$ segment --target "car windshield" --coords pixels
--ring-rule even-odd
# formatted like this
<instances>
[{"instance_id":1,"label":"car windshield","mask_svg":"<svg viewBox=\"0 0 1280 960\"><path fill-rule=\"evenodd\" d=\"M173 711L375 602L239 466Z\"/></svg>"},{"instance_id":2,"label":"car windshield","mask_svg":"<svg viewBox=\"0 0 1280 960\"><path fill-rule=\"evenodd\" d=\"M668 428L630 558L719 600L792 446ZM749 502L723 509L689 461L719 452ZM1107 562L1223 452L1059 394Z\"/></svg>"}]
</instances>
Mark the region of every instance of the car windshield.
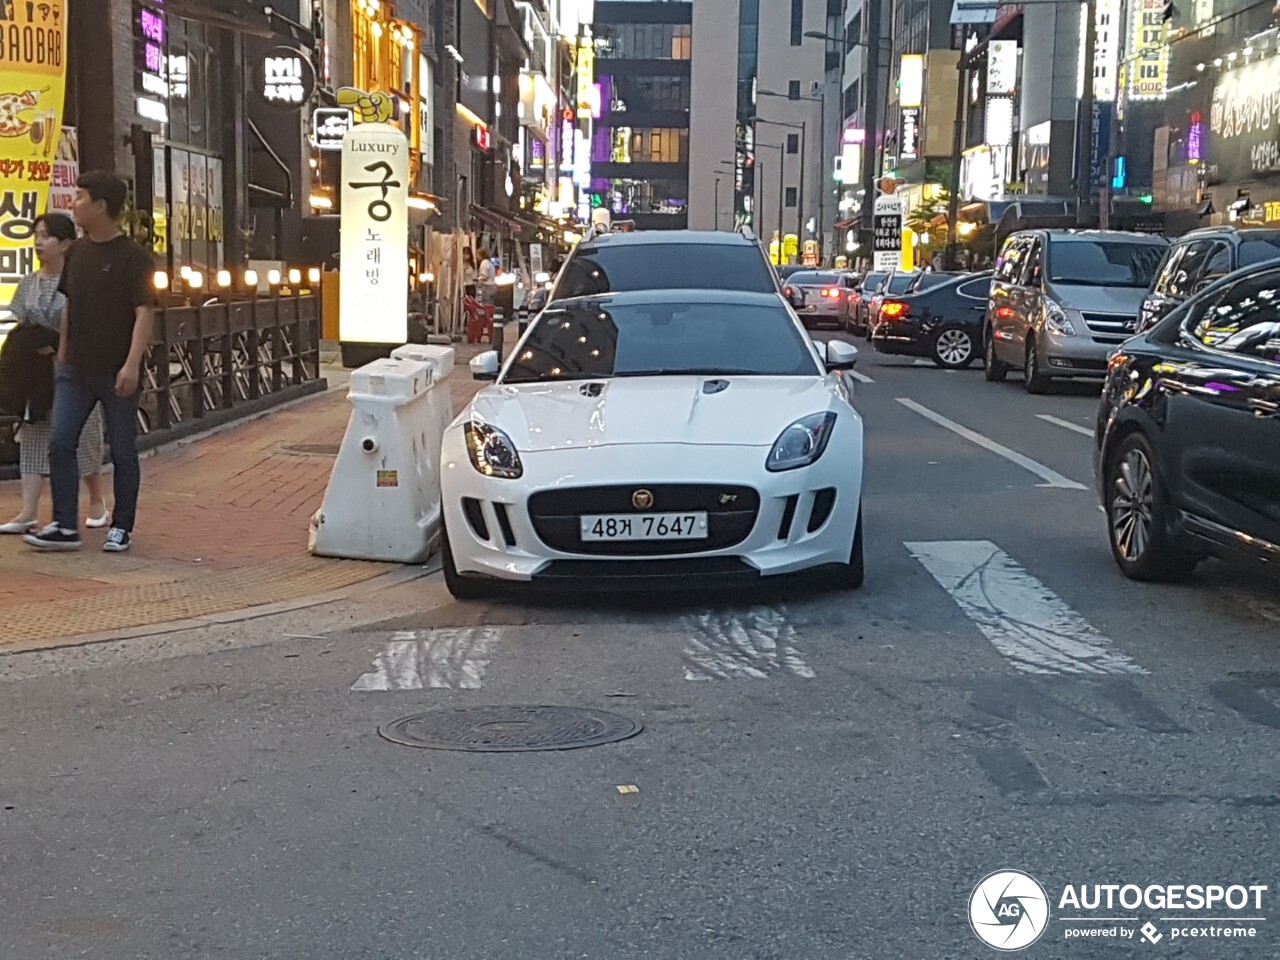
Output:
<instances>
[{"instance_id":1,"label":"car windshield","mask_svg":"<svg viewBox=\"0 0 1280 960\"><path fill-rule=\"evenodd\" d=\"M1049 275L1052 282L1087 286L1149 288L1166 247L1152 243L1137 243L1120 241L1070 242L1053 243L1049 244Z\"/></svg>"},{"instance_id":2,"label":"car windshield","mask_svg":"<svg viewBox=\"0 0 1280 960\"><path fill-rule=\"evenodd\" d=\"M793 274L788 278L788 282L794 285L826 286L840 285L841 277L836 273L811 271L804 271Z\"/></svg>"},{"instance_id":3,"label":"car windshield","mask_svg":"<svg viewBox=\"0 0 1280 960\"><path fill-rule=\"evenodd\" d=\"M705 302L673 302L614 304L607 300L578 302L548 308L532 326L501 382L512 383L687 374L712 375L811 376L820 374L812 347L782 307Z\"/></svg>"},{"instance_id":4,"label":"car windshield","mask_svg":"<svg viewBox=\"0 0 1280 960\"><path fill-rule=\"evenodd\" d=\"M1280 258L1280 235L1275 235L1264 238L1249 239L1241 241L1238 251L1238 266L1246 266Z\"/></svg>"},{"instance_id":5,"label":"car windshield","mask_svg":"<svg viewBox=\"0 0 1280 960\"><path fill-rule=\"evenodd\" d=\"M755 245L747 243L714 243L626 244L612 246L606 241L571 259L553 295L557 299L655 289L730 289L758 293L773 293L777 290L768 264Z\"/></svg>"}]
</instances>

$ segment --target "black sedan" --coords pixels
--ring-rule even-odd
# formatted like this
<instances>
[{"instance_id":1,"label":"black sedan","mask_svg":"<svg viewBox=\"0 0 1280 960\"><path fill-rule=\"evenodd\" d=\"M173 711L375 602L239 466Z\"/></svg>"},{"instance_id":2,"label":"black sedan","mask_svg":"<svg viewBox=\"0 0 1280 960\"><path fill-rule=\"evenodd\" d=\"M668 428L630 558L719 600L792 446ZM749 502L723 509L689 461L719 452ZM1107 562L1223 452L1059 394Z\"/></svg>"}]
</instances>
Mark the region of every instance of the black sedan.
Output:
<instances>
[{"instance_id":1,"label":"black sedan","mask_svg":"<svg viewBox=\"0 0 1280 960\"><path fill-rule=\"evenodd\" d=\"M1178 579L1189 574L1204 555L1241 556L1280 565L1280 264L1272 262L1232 273L1183 303L1145 333L1126 341L1111 355L1096 427L1095 469L1113 556L1125 576L1140 580Z\"/></svg>"},{"instance_id":2,"label":"black sedan","mask_svg":"<svg viewBox=\"0 0 1280 960\"><path fill-rule=\"evenodd\" d=\"M885 297L868 337L878 353L930 358L940 367L954 369L966 368L981 356L982 331L991 277L990 271L976 274L926 274L920 279L929 278L919 291Z\"/></svg>"}]
</instances>

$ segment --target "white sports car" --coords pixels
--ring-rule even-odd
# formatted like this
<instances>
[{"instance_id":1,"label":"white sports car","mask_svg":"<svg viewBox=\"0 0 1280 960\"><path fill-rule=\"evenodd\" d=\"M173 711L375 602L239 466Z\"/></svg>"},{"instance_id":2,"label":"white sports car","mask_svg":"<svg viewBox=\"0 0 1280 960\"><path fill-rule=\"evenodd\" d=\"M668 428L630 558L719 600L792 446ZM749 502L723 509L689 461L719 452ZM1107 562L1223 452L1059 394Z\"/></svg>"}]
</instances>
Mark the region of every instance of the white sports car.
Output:
<instances>
[{"instance_id":1,"label":"white sports car","mask_svg":"<svg viewBox=\"0 0 1280 960\"><path fill-rule=\"evenodd\" d=\"M852 368L858 351L843 341L815 344L780 295L699 290L660 290L586 297L553 303L534 321L499 373L497 353L480 354L470 364L476 378L497 381L481 390L447 430L442 445L443 559L447 587L459 599L483 595L502 580L547 583L601 581L617 587L645 586L664 578L701 587L715 581L751 580L823 566L839 586L856 588L863 580L862 523L863 426L840 370Z\"/></svg>"}]
</instances>

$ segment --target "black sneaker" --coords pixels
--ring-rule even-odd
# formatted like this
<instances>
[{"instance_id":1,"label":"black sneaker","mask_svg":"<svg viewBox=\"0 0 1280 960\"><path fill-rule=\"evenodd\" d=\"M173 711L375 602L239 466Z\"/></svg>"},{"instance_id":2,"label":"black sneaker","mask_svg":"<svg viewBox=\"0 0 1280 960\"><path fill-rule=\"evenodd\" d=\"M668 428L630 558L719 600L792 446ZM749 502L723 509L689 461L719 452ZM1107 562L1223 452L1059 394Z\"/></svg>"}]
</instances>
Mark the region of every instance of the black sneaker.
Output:
<instances>
[{"instance_id":1,"label":"black sneaker","mask_svg":"<svg viewBox=\"0 0 1280 960\"><path fill-rule=\"evenodd\" d=\"M117 527L112 527L109 531L103 546L104 552L123 552L128 550L130 546L130 534L126 531Z\"/></svg>"},{"instance_id":2,"label":"black sneaker","mask_svg":"<svg viewBox=\"0 0 1280 960\"><path fill-rule=\"evenodd\" d=\"M80 549L81 541L77 532L62 529L56 523L52 523L36 533L27 534L23 538L24 542L39 549L51 551L71 551Z\"/></svg>"}]
</instances>

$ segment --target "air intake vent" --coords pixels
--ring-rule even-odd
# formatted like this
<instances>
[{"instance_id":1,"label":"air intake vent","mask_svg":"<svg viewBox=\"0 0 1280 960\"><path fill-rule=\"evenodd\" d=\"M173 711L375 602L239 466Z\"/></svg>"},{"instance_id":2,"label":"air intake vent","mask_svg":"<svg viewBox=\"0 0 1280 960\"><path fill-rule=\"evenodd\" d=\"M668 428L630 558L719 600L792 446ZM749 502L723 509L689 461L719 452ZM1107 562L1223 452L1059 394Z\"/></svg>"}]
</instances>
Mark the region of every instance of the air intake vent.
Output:
<instances>
[{"instance_id":1,"label":"air intake vent","mask_svg":"<svg viewBox=\"0 0 1280 960\"><path fill-rule=\"evenodd\" d=\"M825 488L815 492L813 505L807 528L808 532L812 533L818 530L828 519L833 509L836 497L836 488Z\"/></svg>"}]
</instances>

